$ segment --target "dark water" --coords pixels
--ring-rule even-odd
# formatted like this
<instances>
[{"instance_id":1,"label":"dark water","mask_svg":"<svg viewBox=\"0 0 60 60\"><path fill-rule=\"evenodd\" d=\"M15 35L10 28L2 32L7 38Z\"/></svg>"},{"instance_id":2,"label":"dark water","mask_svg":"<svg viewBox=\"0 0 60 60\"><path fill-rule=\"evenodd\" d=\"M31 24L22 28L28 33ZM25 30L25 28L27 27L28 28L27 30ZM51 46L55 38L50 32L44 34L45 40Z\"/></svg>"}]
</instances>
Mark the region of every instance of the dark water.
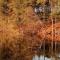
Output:
<instances>
[{"instance_id":1,"label":"dark water","mask_svg":"<svg viewBox=\"0 0 60 60\"><path fill-rule=\"evenodd\" d=\"M47 46L45 43L44 47L43 45L41 50L40 51L37 47L38 53L33 56L32 60L60 60L60 43L57 43L56 46L54 42L54 45L49 44L51 45L47 44ZM52 47L53 45L53 49Z\"/></svg>"}]
</instances>

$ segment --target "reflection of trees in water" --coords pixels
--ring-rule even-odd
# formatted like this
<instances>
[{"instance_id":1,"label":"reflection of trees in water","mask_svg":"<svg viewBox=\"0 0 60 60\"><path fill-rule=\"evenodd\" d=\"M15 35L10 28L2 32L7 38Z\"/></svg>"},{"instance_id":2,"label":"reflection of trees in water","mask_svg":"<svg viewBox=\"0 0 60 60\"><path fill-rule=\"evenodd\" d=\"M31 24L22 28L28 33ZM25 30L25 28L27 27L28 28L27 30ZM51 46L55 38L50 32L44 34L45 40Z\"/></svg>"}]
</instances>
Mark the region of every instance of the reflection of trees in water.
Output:
<instances>
[{"instance_id":1,"label":"reflection of trees in water","mask_svg":"<svg viewBox=\"0 0 60 60\"><path fill-rule=\"evenodd\" d=\"M44 43L41 48L42 49L37 48L37 55L40 55L38 56L43 55L46 57L50 58L52 56L53 58L53 56L58 58L59 57L60 58L59 56L60 52L60 43L56 42L57 43L53 42L53 49L52 51L52 47L51 43L47 42L46 41L44 46ZM45 49L44 50L44 48L45 48ZM57 54L58 54L58 55L57 56Z\"/></svg>"}]
</instances>

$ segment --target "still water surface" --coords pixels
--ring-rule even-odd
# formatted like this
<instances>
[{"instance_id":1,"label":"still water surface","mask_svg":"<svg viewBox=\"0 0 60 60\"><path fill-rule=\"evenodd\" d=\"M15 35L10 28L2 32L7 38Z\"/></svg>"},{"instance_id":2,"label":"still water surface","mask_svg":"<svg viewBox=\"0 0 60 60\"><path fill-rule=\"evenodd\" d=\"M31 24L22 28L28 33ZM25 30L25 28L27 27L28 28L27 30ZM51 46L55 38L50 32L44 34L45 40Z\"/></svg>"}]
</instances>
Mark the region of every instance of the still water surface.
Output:
<instances>
[{"instance_id":1,"label":"still water surface","mask_svg":"<svg viewBox=\"0 0 60 60\"><path fill-rule=\"evenodd\" d=\"M36 55L32 57L34 58L31 60L60 60L60 53L58 57L53 57L47 58L49 57L44 57L44 55L39 55L41 56Z\"/></svg>"}]
</instances>

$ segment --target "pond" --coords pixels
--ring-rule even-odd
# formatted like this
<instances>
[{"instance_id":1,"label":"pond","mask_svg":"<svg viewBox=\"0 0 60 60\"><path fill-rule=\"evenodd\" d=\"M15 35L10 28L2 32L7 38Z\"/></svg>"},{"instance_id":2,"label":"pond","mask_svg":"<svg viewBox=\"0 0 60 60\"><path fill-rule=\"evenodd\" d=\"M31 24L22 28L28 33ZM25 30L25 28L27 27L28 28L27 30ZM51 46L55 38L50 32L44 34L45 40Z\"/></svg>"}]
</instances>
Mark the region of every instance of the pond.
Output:
<instances>
[{"instance_id":1,"label":"pond","mask_svg":"<svg viewBox=\"0 0 60 60\"><path fill-rule=\"evenodd\" d=\"M55 42L54 45L51 46L51 45L48 44L48 45L45 44L45 46L43 46L43 48L40 50L37 49L38 50L38 53L34 54L34 56L33 56L32 60L60 60L60 43L58 43L55 45ZM53 46L53 50L52 50L52 46ZM48 46L49 45L49 46ZM55 47L54 47L55 46Z\"/></svg>"},{"instance_id":2,"label":"pond","mask_svg":"<svg viewBox=\"0 0 60 60\"><path fill-rule=\"evenodd\" d=\"M32 60L60 60L60 54L59 57L53 57L51 56L50 58L46 57L43 55L37 56L39 55L35 55L35 57L34 55Z\"/></svg>"}]
</instances>

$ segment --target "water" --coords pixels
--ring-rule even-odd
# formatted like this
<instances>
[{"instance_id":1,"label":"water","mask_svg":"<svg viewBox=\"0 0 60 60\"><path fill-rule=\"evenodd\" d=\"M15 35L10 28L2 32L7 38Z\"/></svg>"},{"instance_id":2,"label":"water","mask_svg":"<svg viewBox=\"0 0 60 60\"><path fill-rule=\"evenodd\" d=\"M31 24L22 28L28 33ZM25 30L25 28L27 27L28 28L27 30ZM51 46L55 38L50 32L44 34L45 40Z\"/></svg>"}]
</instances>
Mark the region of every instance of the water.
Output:
<instances>
[{"instance_id":1,"label":"water","mask_svg":"<svg viewBox=\"0 0 60 60\"><path fill-rule=\"evenodd\" d=\"M32 60L60 60L60 43L55 46L57 46L55 50L55 47L52 51L51 47L50 49L45 48L49 46L47 45L43 46L43 49L42 49L36 52L39 52L33 56ZM38 50L38 49L37 48L37 50Z\"/></svg>"},{"instance_id":2,"label":"water","mask_svg":"<svg viewBox=\"0 0 60 60\"><path fill-rule=\"evenodd\" d=\"M60 60L60 55L56 58L57 57L53 57L47 58L49 57L44 57L44 55L39 55L41 56L36 55L32 57L34 58L31 60Z\"/></svg>"}]
</instances>

